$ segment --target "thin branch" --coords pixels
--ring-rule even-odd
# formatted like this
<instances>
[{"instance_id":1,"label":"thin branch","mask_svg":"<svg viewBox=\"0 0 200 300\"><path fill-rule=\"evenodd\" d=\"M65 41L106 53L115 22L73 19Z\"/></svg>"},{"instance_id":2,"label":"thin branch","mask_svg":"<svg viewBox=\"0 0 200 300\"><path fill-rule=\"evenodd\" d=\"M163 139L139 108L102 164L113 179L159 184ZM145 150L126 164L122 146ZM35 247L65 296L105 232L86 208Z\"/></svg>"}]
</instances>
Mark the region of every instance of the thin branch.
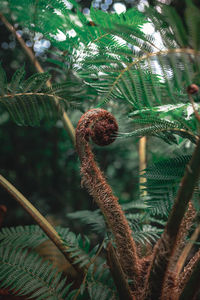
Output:
<instances>
[{"instance_id":1,"label":"thin branch","mask_svg":"<svg viewBox=\"0 0 200 300\"><path fill-rule=\"evenodd\" d=\"M165 230L161 237L157 243L154 249L154 256L149 273L149 286L150 292L148 295L148 300L153 299L159 299L161 295L167 272L170 259L173 254L175 248L180 227L183 218L187 208L189 202L192 197L197 180L200 175L200 140L199 140L196 147L192 157L189 163L186 167L185 174L180 184L176 199L166 225Z\"/></svg>"},{"instance_id":2,"label":"thin branch","mask_svg":"<svg viewBox=\"0 0 200 300\"><path fill-rule=\"evenodd\" d=\"M15 97L30 96L39 96L43 97L45 96L56 99L54 98L56 97L57 100L58 101L65 101L65 98L64 98L60 96L55 95L50 93L52 91L47 92L49 93L38 92L22 92L18 93L8 94L1 96L0 97L0 101L4 102L4 99L10 99Z\"/></svg>"},{"instance_id":3,"label":"thin branch","mask_svg":"<svg viewBox=\"0 0 200 300\"><path fill-rule=\"evenodd\" d=\"M70 255L68 251L69 249L64 243L54 228L40 213L16 188L7 180L1 175L0 176L0 185L11 194L11 195L24 209L35 221L51 240L61 252L64 256L71 264L74 262ZM72 267L77 275L78 278L82 272L78 267L73 265Z\"/></svg>"},{"instance_id":4,"label":"thin branch","mask_svg":"<svg viewBox=\"0 0 200 300\"><path fill-rule=\"evenodd\" d=\"M33 52L26 44L21 36L17 33L15 29L8 21L2 13L0 13L0 19L4 24L7 28L15 37L33 64L35 68L39 73L43 73L44 71L39 62L35 56ZM65 111L61 108L59 103L56 97L55 98L55 102L60 112L61 111L62 112L62 116L63 124L73 144L74 146L75 144L75 130L68 116ZM51 83L49 79L47 82L47 86L50 87L51 87Z\"/></svg>"}]
</instances>

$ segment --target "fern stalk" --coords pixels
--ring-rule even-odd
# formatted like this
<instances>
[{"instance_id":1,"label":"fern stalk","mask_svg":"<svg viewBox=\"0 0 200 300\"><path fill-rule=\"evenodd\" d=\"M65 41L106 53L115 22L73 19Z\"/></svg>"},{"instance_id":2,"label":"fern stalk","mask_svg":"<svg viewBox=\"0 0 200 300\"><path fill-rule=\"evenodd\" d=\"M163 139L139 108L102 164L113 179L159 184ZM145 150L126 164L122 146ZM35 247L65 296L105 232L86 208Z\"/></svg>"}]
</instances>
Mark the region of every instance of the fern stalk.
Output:
<instances>
[{"instance_id":1,"label":"fern stalk","mask_svg":"<svg viewBox=\"0 0 200 300\"><path fill-rule=\"evenodd\" d=\"M91 137L94 142L103 146L112 143L114 139L114 135L117 132L118 126L114 117L108 112L102 109L92 109L85 113L81 118L77 126L76 133L76 144L77 150L81 163L82 182L86 187L100 208L107 222L108 226L111 230L115 238L117 248L117 252L119 256L119 261L124 272L128 278L132 279L132 288L134 292L137 288L136 279L139 275L139 264L135 242L134 242L131 231L126 218L118 202L118 199L114 196L111 188L108 184L103 174L95 162L94 157L89 145L89 138Z\"/></svg>"},{"instance_id":2,"label":"fern stalk","mask_svg":"<svg viewBox=\"0 0 200 300\"><path fill-rule=\"evenodd\" d=\"M73 261L68 252L68 247L64 245L62 240L54 228L40 213L16 188L8 181L1 175L0 176L0 185L9 192L12 196L24 209L36 222L45 233L61 252L67 260L71 263L73 263ZM81 270L74 266L72 266L77 275L78 278L78 273L82 272Z\"/></svg>"},{"instance_id":3,"label":"fern stalk","mask_svg":"<svg viewBox=\"0 0 200 300\"><path fill-rule=\"evenodd\" d=\"M4 24L8 30L12 33L19 43L33 64L36 70L40 73L44 73L44 71L39 62L35 56L33 52L26 44L21 36L17 33L15 29L8 21L2 13L0 13L0 19ZM75 130L67 114L64 110L65 109L61 108L59 102L55 95L54 99L58 109L62 111L62 116L63 124L73 144L74 146L75 144ZM46 84L48 86L46 87L51 87L51 82L49 79Z\"/></svg>"},{"instance_id":4,"label":"fern stalk","mask_svg":"<svg viewBox=\"0 0 200 300\"><path fill-rule=\"evenodd\" d=\"M162 294L163 288L170 259L174 252L181 223L187 208L189 202L192 197L194 190L196 182L200 175L200 140L199 140L196 147L192 157L189 163L186 167L185 174L181 182L173 208L171 212L163 234L157 243L154 249L154 256L151 264L149 276L149 281L147 289L150 291L147 294L147 300L159 299Z\"/></svg>"}]
</instances>

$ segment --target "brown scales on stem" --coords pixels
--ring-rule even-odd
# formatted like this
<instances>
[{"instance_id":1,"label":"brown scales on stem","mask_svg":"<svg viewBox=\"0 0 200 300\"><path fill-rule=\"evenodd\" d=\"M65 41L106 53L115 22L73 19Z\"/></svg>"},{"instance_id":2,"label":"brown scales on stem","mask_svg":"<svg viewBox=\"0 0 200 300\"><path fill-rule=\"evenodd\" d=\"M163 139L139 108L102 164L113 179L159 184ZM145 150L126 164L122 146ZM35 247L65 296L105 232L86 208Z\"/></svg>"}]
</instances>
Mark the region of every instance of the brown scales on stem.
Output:
<instances>
[{"instance_id":1,"label":"brown scales on stem","mask_svg":"<svg viewBox=\"0 0 200 300\"><path fill-rule=\"evenodd\" d=\"M104 146L113 142L115 138L114 136L119 128L114 117L108 112L102 109L92 109L83 115L78 124L76 131L76 147L81 163L82 182L94 199L104 215L105 219L115 238L120 263L127 277L133 280L132 287L133 291L136 291L136 279L139 277L140 269L135 243L132 237L132 233L125 216L118 202L118 199L114 196L111 188L108 184L103 174L100 170L95 161L94 156L90 148L89 141L90 136L96 144Z\"/></svg>"}]
</instances>

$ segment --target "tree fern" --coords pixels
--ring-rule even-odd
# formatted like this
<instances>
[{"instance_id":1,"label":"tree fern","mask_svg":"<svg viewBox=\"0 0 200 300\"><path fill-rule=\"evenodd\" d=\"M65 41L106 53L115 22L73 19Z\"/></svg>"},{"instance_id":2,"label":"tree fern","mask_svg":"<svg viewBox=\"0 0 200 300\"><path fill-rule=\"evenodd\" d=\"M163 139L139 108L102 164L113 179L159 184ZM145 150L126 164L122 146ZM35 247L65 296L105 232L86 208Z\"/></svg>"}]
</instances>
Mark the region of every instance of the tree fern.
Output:
<instances>
[{"instance_id":1,"label":"tree fern","mask_svg":"<svg viewBox=\"0 0 200 300\"><path fill-rule=\"evenodd\" d=\"M76 72L78 81L67 78L67 82L55 85L50 88L45 88L45 82L50 78L48 73L34 75L24 81L24 68L18 69L8 85L4 70L0 68L0 101L16 123L22 125L39 125L44 116L54 122L60 115L56 102L60 103L62 108L66 109L72 100L86 99L88 91L92 91L93 96L99 100L99 107L109 102L116 103L125 101L132 128L130 133L118 133L119 137L152 135L174 144L178 143L177 135L182 139L197 143L199 136L197 121L193 111L193 105L189 101L199 102L199 92L193 97L188 97L188 86L193 83L199 85L200 59L198 27L199 23L198 12L191 1L187 1L185 27L174 9L161 4L158 11L148 7L144 14L134 9L120 15L115 14L111 15L91 9L90 17L94 26L89 26L87 18L81 13L75 0L64 1L60 0L41 1L34 0L21 1L8 0L8 5L2 1L0 8L8 16L11 11L16 22L37 32L42 32L61 53L65 56L70 65ZM199 183L195 184L200 172L194 162L198 161L199 143L195 151L194 158L186 170L186 175L180 189L179 184L184 172L185 167L190 160L190 156L178 156L149 166L142 176L146 178L141 195L142 206L130 206L125 208L126 218L108 184L94 162L92 168L88 171L93 155L89 150L83 155L84 149L83 140L87 143L93 127L90 122L92 114L90 110L85 130L80 127L84 125L83 118L78 127L77 148L82 161L82 172L85 177L83 181L101 208L108 221L116 219L120 212L122 223L130 234L127 239L132 249L123 242L122 225L115 232L118 222L107 222L115 235L115 242L121 240L117 245L118 254L123 258L120 262L125 276L133 278L130 284L130 291L137 295L142 289L141 299L150 295L149 299L162 297L166 286L170 280L175 284L178 279L168 269L168 263L173 255L179 235L179 227L182 231L184 218L189 200L199 194ZM61 279L62 275L25 248L34 249L47 238L37 227L19 227L14 229L3 229L0 235L2 243L0 249L0 259L3 267L0 273L1 286L38 299L67 299L79 297L83 299L117 299L117 294L108 267L105 267L105 260L99 257L99 253L104 246L92 248L90 240L86 237L77 236L63 228L56 228L66 245L71 256L76 257L75 262L85 269L84 278L78 289L68 294L70 285ZM113 240L111 235L99 211L91 212L83 211L68 215L73 219L78 219L92 226L94 230ZM138 247L152 243L156 245L151 256L140 258ZM159 44L153 34L146 34L143 27L144 23L153 25L156 34L161 37ZM118 211L106 213L109 208L107 198L108 193L113 204L117 204ZM159 238L170 211L172 211L160 240ZM100 201L101 189L105 203ZM64 64L51 60L62 68ZM135 254L126 262L130 252ZM195 171L192 177L190 167ZM172 209L174 198L176 206ZM178 188L180 193L175 199ZM97 180L93 181L95 172ZM194 186L197 192L193 195ZM193 15L194 22L190 20Z\"/></svg>"}]
</instances>

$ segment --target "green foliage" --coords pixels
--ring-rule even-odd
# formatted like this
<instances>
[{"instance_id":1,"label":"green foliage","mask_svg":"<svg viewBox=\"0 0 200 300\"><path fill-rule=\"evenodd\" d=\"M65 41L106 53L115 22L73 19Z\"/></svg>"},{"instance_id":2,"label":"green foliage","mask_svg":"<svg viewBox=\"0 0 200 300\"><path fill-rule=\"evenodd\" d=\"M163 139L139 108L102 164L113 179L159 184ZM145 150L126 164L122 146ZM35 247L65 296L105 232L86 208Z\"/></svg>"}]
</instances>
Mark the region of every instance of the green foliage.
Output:
<instances>
[{"instance_id":1,"label":"green foliage","mask_svg":"<svg viewBox=\"0 0 200 300\"><path fill-rule=\"evenodd\" d=\"M0 249L0 264L1 262L0 279L1 280L0 287L3 288L8 288L13 290L13 294L17 293L19 295L31 295L31 298L34 298L38 300L43 299L55 299L55 300L64 298L68 292L71 284L66 285L66 278L61 279L62 273L58 273L56 269L54 269L50 266L48 262L44 262L36 253L28 253L28 250L17 249L7 246L5 248L1 246Z\"/></svg>"},{"instance_id":2,"label":"green foliage","mask_svg":"<svg viewBox=\"0 0 200 300\"><path fill-rule=\"evenodd\" d=\"M48 240L48 238L38 226L31 225L33 226L20 226L8 228L2 228L0 235L1 246L0 249L0 259L1 267L0 278L1 282L0 287L8 288L20 295L27 295L36 299L61 299L73 299L74 293L69 291L71 284L67 284L65 279L63 279L63 275L50 265L48 261L44 262L38 254L36 254L36 247L40 246L43 242ZM90 240L86 236L83 238L79 235L76 237L75 233L70 232L68 228L62 228L58 227L57 230L63 241L68 247L71 257L75 258L73 262L81 267L90 267L87 271L87 277L85 282L81 288L81 292L84 298L84 294L85 289L88 288L89 294L91 294L91 299L95 299L94 294L97 288L99 293L101 288L105 299L111 294L115 294L115 290L111 290L111 284L108 285L108 281L112 282L109 271L104 268L102 260L95 262L94 258L98 248L98 244L91 250ZM97 269L94 270L94 262ZM77 293L77 289L73 292ZM31 253L29 249L32 249Z\"/></svg>"},{"instance_id":3,"label":"green foliage","mask_svg":"<svg viewBox=\"0 0 200 300\"><path fill-rule=\"evenodd\" d=\"M146 182L143 186L143 190L148 191L148 196L144 197L144 201L151 213L151 214L155 215L168 217L170 211L172 207L174 200L180 181L184 174L185 167L191 158L191 155L178 155L180 156L173 157L169 159L165 159L161 161L148 166L143 175L141 176L146 178Z\"/></svg>"},{"instance_id":4,"label":"green foliage","mask_svg":"<svg viewBox=\"0 0 200 300\"><path fill-rule=\"evenodd\" d=\"M193 49L198 50L200 47L200 36L198 28L199 28L200 23L199 16L200 10L193 4L191 0L188 0L187 3L187 8L185 13L186 15L186 20L188 28L189 36L189 43Z\"/></svg>"},{"instance_id":5,"label":"green foliage","mask_svg":"<svg viewBox=\"0 0 200 300\"><path fill-rule=\"evenodd\" d=\"M64 83L60 84L55 84L48 88L45 83L50 79L50 73L37 73L33 75L26 80L23 80L25 73L24 67L23 67L16 71L11 80L10 84L7 84L6 76L2 67L0 67L1 95L0 102L9 113L13 121L19 125L39 126L44 118L48 120L48 123L53 123L60 118L62 109L68 109L69 105L70 107L77 106L77 101L82 100L86 95L86 90L89 91L80 80L75 82L71 78ZM56 104L56 100L59 103L60 107Z\"/></svg>"},{"instance_id":6,"label":"green foliage","mask_svg":"<svg viewBox=\"0 0 200 300\"><path fill-rule=\"evenodd\" d=\"M94 270L94 265L91 265L89 269L88 270L87 276L88 284L88 289L89 295L91 300L100 299L108 300L111 299L115 299L117 295L116 296L116 292L111 276L110 278L110 273L108 268L105 268L105 267L102 262L97 268L98 269Z\"/></svg>"},{"instance_id":7,"label":"green foliage","mask_svg":"<svg viewBox=\"0 0 200 300\"><path fill-rule=\"evenodd\" d=\"M192 143L196 143L197 139L197 130L196 121L194 115L193 109L191 104L181 104L179 105L166 105L155 107L152 109L145 109L138 111L138 110L130 113L129 116L132 120L131 123L134 128L134 132L124 133L119 133L118 136L123 138L137 136L135 137L146 136L154 136L158 137L162 139L166 142L170 144L177 143L176 134L185 139L189 139ZM170 110L170 115L168 114Z\"/></svg>"},{"instance_id":8,"label":"green foliage","mask_svg":"<svg viewBox=\"0 0 200 300\"><path fill-rule=\"evenodd\" d=\"M4 247L8 246L12 248L27 248L34 249L40 245L45 241L49 239L42 230L37 226L31 225L33 226L20 226L8 228L2 228L0 235L1 246ZM61 237L64 243L69 249L70 255L74 258L74 263L78 264L82 267L89 264L91 259L95 254L97 250L98 246L97 244L92 250L91 247L90 240L86 237L82 238L79 234L76 238L76 235L72 232L70 232L68 228L63 228L57 227L57 231Z\"/></svg>"}]
</instances>

